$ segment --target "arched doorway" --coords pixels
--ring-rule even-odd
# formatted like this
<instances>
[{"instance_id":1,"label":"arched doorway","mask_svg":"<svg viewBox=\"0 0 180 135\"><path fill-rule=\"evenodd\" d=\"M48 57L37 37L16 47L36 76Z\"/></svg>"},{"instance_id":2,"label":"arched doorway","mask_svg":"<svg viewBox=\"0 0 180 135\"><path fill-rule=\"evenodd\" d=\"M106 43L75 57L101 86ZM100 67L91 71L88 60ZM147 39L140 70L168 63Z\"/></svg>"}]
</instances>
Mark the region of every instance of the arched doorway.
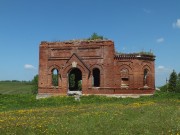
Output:
<instances>
[{"instance_id":1,"label":"arched doorway","mask_svg":"<svg viewBox=\"0 0 180 135\"><path fill-rule=\"evenodd\" d=\"M68 77L69 81L69 91L81 91L82 89L82 74L81 70L80 70L77 68L73 68L69 73Z\"/></svg>"}]
</instances>

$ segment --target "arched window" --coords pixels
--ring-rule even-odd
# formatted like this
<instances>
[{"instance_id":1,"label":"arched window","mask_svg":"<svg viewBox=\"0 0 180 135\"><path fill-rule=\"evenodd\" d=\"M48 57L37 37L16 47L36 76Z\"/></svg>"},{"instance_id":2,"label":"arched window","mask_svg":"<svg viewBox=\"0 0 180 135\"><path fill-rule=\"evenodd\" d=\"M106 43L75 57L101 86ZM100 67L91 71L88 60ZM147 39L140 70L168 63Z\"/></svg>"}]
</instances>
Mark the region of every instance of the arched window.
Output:
<instances>
[{"instance_id":1,"label":"arched window","mask_svg":"<svg viewBox=\"0 0 180 135\"><path fill-rule=\"evenodd\" d=\"M94 68L93 71L93 78L92 82L94 87L100 87L100 70L98 68Z\"/></svg>"},{"instance_id":2,"label":"arched window","mask_svg":"<svg viewBox=\"0 0 180 135\"><path fill-rule=\"evenodd\" d=\"M128 69L125 68L121 70L121 87L125 88L129 87L129 74Z\"/></svg>"},{"instance_id":3,"label":"arched window","mask_svg":"<svg viewBox=\"0 0 180 135\"><path fill-rule=\"evenodd\" d=\"M52 72L52 85L54 86L58 86L59 77L58 76L58 70L57 69L53 69Z\"/></svg>"},{"instance_id":4,"label":"arched window","mask_svg":"<svg viewBox=\"0 0 180 135\"><path fill-rule=\"evenodd\" d=\"M144 86L148 86L148 69L144 69L144 73L143 82Z\"/></svg>"}]
</instances>

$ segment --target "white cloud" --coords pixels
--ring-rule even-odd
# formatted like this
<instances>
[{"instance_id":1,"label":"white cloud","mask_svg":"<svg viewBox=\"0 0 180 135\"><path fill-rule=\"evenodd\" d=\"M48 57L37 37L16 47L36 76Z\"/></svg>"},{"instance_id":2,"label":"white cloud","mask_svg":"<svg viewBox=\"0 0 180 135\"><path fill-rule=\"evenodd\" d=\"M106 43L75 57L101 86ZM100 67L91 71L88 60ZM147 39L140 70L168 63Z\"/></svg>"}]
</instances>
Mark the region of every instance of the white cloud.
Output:
<instances>
[{"instance_id":1,"label":"white cloud","mask_svg":"<svg viewBox=\"0 0 180 135\"><path fill-rule=\"evenodd\" d=\"M158 38L157 41L156 39L157 43L161 43L164 42L164 38L160 37L162 38Z\"/></svg>"},{"instance_id":2,"label":"white cloud","mask_svg":"<svg viewBox=\"0 0 180 135\"><path fill-rule=\"evenodd\" d=\"M173 23L173 27L176 28L180 28L180 19L177 19L177 21Z\"/></svg>"},{"instance_id":3,"label":"white cloud","mask_svg":"<svg viewBox=\"0 0 180 135\"><path fill-rule=\"evenodd\" d=\"M26 69L35 69L35 67L33 65L29 64L25 64L24 67Z\"/></svg>"},{"instance_id":4,"label":"white cloud","mask_svg":"<svg viewBox=\"0 0 180 135\"><path fill-rule=\"evenodd\" d=\"M172 70L172 69L165 67L161 65L156 68L156 72L158 73L162 72L160 73L165 72L166 72L170 73Z\"/></svg>"},{"instance_id":5,"label":"white cloud","mask_svg":"<svg viewBox=\"0 0 180 135\"><path fill-rule=\"evenodd\" d=\"M163 66L158 66L157 69L160 70L164 70L166 68Z\"/></svg>"}]
</instances>

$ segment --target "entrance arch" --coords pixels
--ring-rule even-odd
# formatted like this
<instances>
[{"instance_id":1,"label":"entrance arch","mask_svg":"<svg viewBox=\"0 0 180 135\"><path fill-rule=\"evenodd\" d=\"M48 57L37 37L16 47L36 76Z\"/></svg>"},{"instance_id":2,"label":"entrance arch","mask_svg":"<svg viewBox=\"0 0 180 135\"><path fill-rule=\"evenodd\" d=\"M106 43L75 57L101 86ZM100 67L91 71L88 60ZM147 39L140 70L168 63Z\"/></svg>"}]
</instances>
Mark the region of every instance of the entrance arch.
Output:
<instances>
[{"instance_id":1,"label":"entrance arch","mask_svg":"<svg viewBox=\"0 0 180 135\"><path fill-rule=\"evenodd\" d=\"M69 79L68 83L69 81L68 88L69 86L69 91L81 91L82 89L82 73L80 69L76 68L72 68L68 75L68 81Z\"/></svg>"}]
</instances>

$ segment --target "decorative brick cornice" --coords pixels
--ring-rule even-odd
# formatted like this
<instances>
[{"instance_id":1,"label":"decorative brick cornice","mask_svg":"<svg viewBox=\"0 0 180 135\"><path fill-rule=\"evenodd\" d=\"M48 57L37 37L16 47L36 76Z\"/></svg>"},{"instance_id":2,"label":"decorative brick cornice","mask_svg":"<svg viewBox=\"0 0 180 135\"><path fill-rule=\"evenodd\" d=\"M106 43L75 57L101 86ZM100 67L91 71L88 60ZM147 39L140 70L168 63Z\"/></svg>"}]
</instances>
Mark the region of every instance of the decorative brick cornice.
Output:
<instances>
[{"instance_id":1,"label":"decorative brick cornice","mask_svg":"<svg viewBox=\"0 0 180 135\"><path fill-rule=\"evenodd\" d=\"M134 54L115 54L114 59L116 60L129 59L139 59L146 60L150 60L154 61L155 60L155 56L154 55L142 54L136 53Z\"/></svg>"}]
</instances>

